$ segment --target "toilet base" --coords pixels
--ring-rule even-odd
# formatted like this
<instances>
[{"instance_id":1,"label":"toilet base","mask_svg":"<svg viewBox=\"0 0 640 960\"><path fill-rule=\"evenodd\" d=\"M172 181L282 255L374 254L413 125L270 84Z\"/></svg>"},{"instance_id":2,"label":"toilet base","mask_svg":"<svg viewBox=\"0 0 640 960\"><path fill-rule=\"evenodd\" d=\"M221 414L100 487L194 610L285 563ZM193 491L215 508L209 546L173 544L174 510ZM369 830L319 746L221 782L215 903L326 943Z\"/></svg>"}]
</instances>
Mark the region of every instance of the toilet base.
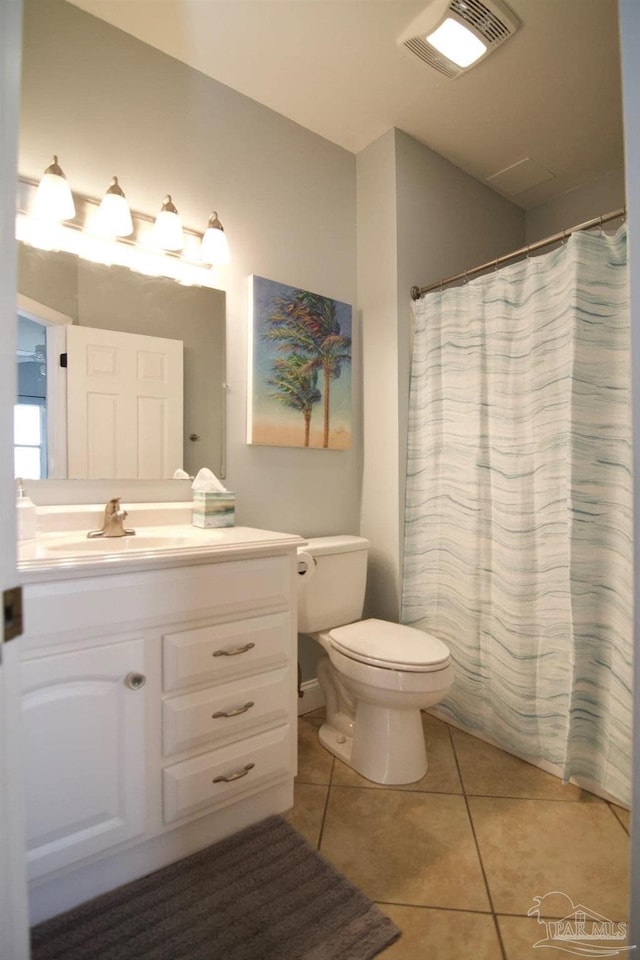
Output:
<instances>
[{"instance_id":1,"label":"toilet base","mask_svg":"<svg viewBox=\"0 0 640 960\"><path fill-rule=\"evenodd\" d=\"M324 723L320 728L318 735L319 741L328 751L351 767L351 756L353 741L352 737L348 737L333 727L328 723Z\"/></svg>"},{"instance_id":2,"label":"toilet base","mask_svg":"<svg viewBox=\"0 0 640 960\"><path fill-rule=\"evenodd\" d=\"M346 736L328 723L323 724L319 732L319 740L326 749L361 775L375 783L391 785L399 785L417 782L426 774L428 766L420 709L401 710L385 708L361 702L358 705L353 737Z\"/></svg>"}]
</instances>

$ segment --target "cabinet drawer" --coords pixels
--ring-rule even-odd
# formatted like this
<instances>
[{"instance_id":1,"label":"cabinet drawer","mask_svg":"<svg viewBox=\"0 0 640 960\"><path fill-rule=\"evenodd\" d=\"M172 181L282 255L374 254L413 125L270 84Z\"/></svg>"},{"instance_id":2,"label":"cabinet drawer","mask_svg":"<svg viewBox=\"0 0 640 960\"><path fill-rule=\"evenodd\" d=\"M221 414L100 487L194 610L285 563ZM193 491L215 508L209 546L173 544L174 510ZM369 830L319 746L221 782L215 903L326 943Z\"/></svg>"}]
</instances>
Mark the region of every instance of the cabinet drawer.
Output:
<instances>
[{"instance_id":1,"label":"cabinet drawer","mask_svg":"<svg viewBox=\"0 0 640 960\"><path fill-rule=\"evenodd\" d=\"M290 690L291 679L289 669L284 669L236 681L202 691L174 697L163 701L163 753L167 755L186 750L204 743L236 739L250 731L286 722L291 699Z\"/></svg>"},{"instance_id":2,"label":"cabinet drawer","mask_svg":"<svg viewBox=\"0 0 640 960\"><path fill-rule=\"evenodd\" d=\"M169 691L199 684L216 682L259 672L263 670L286 665L289 659L290 623L289 613L279 613L167 634L163 638L163 674L164 690Z\"/></svg>"},{"instance_id":3,"label":"cabinet drawer","mask_svg":"<svg viewBox=\"0 0 640 960\"><path fill-rule=\"evenodd\" d=\"M284 725L270 731L210 752L199 757L171 765L163 770L164 823L168 823L183 817L207 813L240 797L260 790L268 783L291 775L290 726Z\"/></svg>"},{"instance_id":4,"label":"cabinet drawer","mask_svg":"<svg viewBox=\"0 0 640 960\"><path fill-rule=\"evenodd\" d=\"M62 589L58 582L29 584L25 589L28 630L27 643L42 645L55 644L57 635L79 635L82 639L111 631L115 624L154 624L179 619L196 619L211 616L250 616L256 612L279 611L291 604L291 561L287 555L208 563L142 572L90 577L67 581Z\"/></svg>"}]
</instances>

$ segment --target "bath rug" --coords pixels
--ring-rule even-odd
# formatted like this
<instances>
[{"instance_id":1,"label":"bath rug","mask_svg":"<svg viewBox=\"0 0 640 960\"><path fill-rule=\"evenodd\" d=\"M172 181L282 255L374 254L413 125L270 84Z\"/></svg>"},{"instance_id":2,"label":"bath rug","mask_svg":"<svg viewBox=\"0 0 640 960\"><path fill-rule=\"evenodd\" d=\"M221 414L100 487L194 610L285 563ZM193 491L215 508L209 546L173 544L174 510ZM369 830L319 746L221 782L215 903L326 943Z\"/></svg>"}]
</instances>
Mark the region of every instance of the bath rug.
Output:
<instances>
[{"instance_id":1,"label":"bath rug","mask_svg":"<svg viewBox=\"0 0 640 960\"><path fill-rule=\"evenodd\" d=\"M399 936L399 929L370 900L316 852L281 816L272 816L189 857L92 900L32 928L32 960L371 960Z\"/></svg>"}]
</instances>

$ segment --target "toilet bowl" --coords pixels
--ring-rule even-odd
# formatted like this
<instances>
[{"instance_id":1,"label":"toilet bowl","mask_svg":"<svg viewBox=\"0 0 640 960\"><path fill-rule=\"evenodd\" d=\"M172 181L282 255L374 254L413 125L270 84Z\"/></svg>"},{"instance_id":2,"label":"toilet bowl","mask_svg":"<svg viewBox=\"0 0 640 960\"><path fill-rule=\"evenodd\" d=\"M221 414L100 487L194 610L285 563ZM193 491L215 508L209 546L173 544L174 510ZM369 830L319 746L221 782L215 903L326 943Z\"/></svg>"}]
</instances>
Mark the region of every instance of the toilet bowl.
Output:
<instances>
[{"instance_id":1,"label":"toilet bowl","mask_svg":"<svg viewBox=\"0 0 640 960\"><path fill-rule=\"evenodd\" d=\"M451 688L453 674L449 649L437 638L414 628L378 619L342 620L350 603L349 614L361 615L365 578L362 574L363 553L366 562L367 540L354 537L335 537L308 541L303 554L314 561L308 582L299 592L299 629L319 642L325 652L318 662L318 680L325 695L327 719L319 731L320 742L332 753L367 779L384 784L404 784L420 780L427 771L427 758L420 710L437 704ZM328 608L337 609L342 616L339 625L324 624L322 629L309 629L330 617ZM335 571L330 570L338 556L342 558Z\"/></svg>"}]
</instances>

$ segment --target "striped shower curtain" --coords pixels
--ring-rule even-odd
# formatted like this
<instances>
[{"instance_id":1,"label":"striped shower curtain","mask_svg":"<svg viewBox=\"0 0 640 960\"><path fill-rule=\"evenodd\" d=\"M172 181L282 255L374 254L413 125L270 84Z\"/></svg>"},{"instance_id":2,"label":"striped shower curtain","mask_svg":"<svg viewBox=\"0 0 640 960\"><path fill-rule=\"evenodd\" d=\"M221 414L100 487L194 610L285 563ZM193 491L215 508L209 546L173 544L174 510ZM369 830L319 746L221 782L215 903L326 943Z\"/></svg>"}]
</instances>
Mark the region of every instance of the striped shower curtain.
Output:
<instances>
[{"instance_id":1,"label":"striped shower curtain","mask_svg":"<svg viewBox=\"0 0 640 960\"><path fill-rule=\"evenodd\" d=\"M440 706L441 715L469 731L482 734L514 754L559 767L563 777L586 778L623 803L630 801L632 600L632 539L630 349L625 226L615 234L578 232L552 252L514 264L460 286L429 294L416 305L416 329L411 378L402 621L439 636L450 648L456 673L452 692Z\"/></svg>"}]
</instances>

